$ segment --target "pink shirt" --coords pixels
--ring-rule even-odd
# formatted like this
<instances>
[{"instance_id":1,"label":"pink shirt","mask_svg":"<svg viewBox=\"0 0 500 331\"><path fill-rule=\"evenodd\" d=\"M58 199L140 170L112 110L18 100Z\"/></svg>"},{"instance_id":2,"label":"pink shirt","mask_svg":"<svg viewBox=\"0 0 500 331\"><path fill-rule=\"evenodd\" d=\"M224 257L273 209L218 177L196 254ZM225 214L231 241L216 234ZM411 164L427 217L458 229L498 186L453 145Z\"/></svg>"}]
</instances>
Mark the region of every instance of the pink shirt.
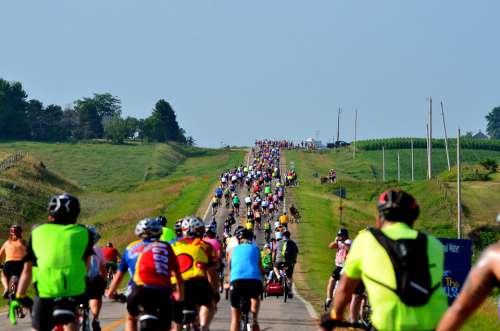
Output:
<instances>
[{"instance_id":1,"label":"pink shirt","mask_svg":"<svg viewBox=\"0 0 500 331\"><path fill-rule=\"evenodd\" d=\"M220 257L221 251L221 246L220 242L216 239L215 238L211 238L205 237L204 239L203 237L203 241L211 245L216 253L217 257Z\"/></svg>"},{"instance_id":2,"label":"pink shirt","mask_svg":"<svg viewBox=\"0 0 500 331\"><path fill-rule=\"evenodd\" d=\"M343 267L351 244L351 240L348 239L344 241L345 242L340 241L336 244L338 245L336 254L335 261L336 266Z\"/></svg>"}]
</instances>

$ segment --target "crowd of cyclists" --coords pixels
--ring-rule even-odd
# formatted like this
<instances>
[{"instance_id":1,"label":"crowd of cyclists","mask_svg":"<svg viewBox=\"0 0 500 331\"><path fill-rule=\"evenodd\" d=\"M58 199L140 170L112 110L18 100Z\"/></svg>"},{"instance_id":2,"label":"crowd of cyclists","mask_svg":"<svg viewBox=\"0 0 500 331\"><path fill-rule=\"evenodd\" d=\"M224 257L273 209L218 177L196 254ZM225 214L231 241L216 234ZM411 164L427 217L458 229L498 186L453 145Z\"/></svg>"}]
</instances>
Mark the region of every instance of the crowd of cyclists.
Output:
<instances>
[{"instance_id":1,"label":"crowd of cyclists","mask_svg":"<svg viewBox=\"0 0 500 331\"><path fill-rule=\"evenodd\" d=\"M135 227L136 240L127 245L122 254L109 242L99 247L100 235L94 226L77 224L81 204L75 196L65 193L52 197L49 202L47 223L33 227L29 240L24 242L21 226L10 226L9 238L0 248L0 260L5 259L2 275L3 297L9 299L11 312L30 308L32 317L31 321L33 330L77 330L81 325L81 308L86 307L91 317L90 325L93 331L101 331L99 319L103 296L125 302L125 327L126 331L143 330L209 330L223 293L226 289L231 307L231 331L242 329L260 330L259 317L261 299L281 286L284 299L293 299L293 273L299 251L297 245L291 238L290 223L299 221L301 215L293 204L286 211L285 194L288 187L297 184L297 175L293 169L283 170L281 163L281 149L293 146L285 141L257 140L248 163L222 172L210 204L211 214L207 223L194 215L175 221L171 229L165 216L141 219ZM340 326L356 326L373 330L457 330L500 281L500 245L494 245L485 252L471 272L463 291L448 311L446 298L441 285L444 255L442 246L436 238L412 228L419 215L419 206L411 194L398 190L389 190L381 195L377 204L379 216L374 227L363 229L352 242L346 229L340 229L328 248L337 250L334 268L328 283L325 310L333 308L322 317L320 324L325 331ZM358 323L369 303L370 311L368 323ZM26 295L32 283L36 289L33 300ZM123 293L119 290L128 274L130 278ZM345 322L344 313L348 309L350 323ZM15 277L15 287L10 286Z\"/></svg>"}]
</instances>

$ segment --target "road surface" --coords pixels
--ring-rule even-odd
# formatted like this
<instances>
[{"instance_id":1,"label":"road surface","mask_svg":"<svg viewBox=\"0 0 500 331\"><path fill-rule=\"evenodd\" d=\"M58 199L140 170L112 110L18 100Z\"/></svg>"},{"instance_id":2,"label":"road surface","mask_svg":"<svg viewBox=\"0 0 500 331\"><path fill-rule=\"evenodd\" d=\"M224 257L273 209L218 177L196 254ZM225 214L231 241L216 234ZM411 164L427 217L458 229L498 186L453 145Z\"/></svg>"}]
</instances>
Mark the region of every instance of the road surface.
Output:
<instances>
[{"instance_id":1,"label":"road surface","mask_svg":"<svg viewBox=\"0 0 500 331\"><path fill-rule=\"evenodd\" d=\"M313 330L317 329L317 324L313 309L297 293L294 288L294 298L284 303L282 298L270 297L263 300L260 310L259 323L261 330L271 331L272 330L295 330L300 331ZM100 318L102 331L113 331L124 330L124 319L125 305L104 299L103 307ZM229 329L230 321L230 303L222 296L221 300L218 305L218 310L214 320L210 328L211 331L221 331ZM0 324L1 331L25 331L30 330L30 319L29 317L19 321L19 324L15 327L11 326L6 317L5 313L0 313L0 320L4 319ZM228 212L223 205L217 213L216 218L218 226L218 233L222 238L223 224ZM258 245L262 248L263 240L263 231L256 230ZM211 213L208 207L203 220L208 224L211 219ZM240 188L238 193L244 207L243 200L247 193L243 188ZM244 208L242 207L240 219L243 225ZM284 163L282 163L282 173L285 173ZM249 153L246 158L247 164L250 158Z\"/></svg>"}]
</instances>

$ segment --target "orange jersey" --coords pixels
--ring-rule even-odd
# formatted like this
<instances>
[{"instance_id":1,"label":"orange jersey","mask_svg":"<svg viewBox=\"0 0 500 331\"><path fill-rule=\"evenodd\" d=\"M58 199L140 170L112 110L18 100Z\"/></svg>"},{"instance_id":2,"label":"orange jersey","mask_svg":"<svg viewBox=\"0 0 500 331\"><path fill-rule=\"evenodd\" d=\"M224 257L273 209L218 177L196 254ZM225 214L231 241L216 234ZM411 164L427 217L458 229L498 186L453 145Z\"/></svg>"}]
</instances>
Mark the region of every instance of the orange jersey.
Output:
<instances>
[{"instance_id":1,"label":"orange jersey","mask_svg":"<svg viewBox=\"0 0 500 331\"><path fill-rule=\"evenodd\" d=\"M20 261L25 257L26 253L26 243L22 240L21 239L15 240L16 241L8 239L2 246L0 250L0 257L2 257L4 253L5 255L5 262L12 261Z\"/></svg>"}]
</instances>

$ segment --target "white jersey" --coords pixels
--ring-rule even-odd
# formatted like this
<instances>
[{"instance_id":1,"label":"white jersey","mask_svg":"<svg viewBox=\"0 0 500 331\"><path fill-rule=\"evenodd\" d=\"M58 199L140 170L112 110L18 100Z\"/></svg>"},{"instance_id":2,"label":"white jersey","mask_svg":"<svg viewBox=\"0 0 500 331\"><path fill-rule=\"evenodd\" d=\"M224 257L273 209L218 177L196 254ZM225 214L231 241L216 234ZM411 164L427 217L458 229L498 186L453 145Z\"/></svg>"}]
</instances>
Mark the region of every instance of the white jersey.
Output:
<instances>
[{"instance_id":1,"label":"white jersey","mask_svg":"<svg viewBox=\"0 0 500 331\"><path fill-rule=\"evenodd\" d=\"M245 202L246 204L250 204L252 201L251 197L247 196L246 198L245 196Z\"/></svg>"}]
</instances>

